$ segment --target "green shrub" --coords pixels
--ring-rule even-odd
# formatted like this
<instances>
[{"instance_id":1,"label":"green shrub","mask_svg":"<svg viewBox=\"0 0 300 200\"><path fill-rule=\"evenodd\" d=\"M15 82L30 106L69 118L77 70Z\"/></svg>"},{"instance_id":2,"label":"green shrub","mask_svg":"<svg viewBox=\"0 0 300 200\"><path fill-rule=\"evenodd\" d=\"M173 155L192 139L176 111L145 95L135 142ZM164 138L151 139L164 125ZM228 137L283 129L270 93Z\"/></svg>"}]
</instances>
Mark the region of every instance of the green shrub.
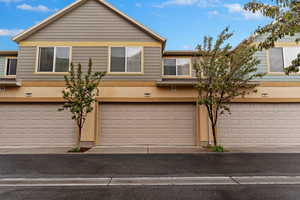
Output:
<instances>
[{"instance_id":1,"label":"green shrub","mask_svg":"<svg viewBox=\"0 0 300 200\"><path fill-rule=\"evenodd\" d=\"M69 152L73 152L78 153L76 152L81 152L81 151L80 147L75 147L77 148L71 148L73 149L69 150Z\"/></svg>"},{"instance_id":2,"label":"green shrub","mask_svg":"<svg viewBox=\"0 0 300 200\"><path fill-rule=\"evenodd\" d=\"M212 146L212 151L215 152L224 152L225 151L223 146L214 146L213 148Z\"/></svg>"}]
</instances>

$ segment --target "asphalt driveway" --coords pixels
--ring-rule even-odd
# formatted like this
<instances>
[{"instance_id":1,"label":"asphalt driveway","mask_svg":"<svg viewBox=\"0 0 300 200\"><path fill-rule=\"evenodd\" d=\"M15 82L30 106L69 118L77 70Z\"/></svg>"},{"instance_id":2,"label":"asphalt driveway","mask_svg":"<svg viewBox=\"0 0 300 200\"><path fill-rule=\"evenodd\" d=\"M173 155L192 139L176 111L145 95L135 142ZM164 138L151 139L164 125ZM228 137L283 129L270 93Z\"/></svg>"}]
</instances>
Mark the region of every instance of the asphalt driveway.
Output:
<instances>
[{"instance_id":1,"label":"asphalt driveway","mask_svg":"<svg viewBox=\"0 0 300 200\"><path fill-rule=\"evenodd\" d=\"M82 178L89 177L145 177L149 176L158 177L174 176L179 177L204 176L300 176L300 154L240 154L226 153L224 154L182 154L178 155L172 154L157 154L123 155L0 155L0 178L33 178L78 177Z\"/></svg>"}]
</instances>

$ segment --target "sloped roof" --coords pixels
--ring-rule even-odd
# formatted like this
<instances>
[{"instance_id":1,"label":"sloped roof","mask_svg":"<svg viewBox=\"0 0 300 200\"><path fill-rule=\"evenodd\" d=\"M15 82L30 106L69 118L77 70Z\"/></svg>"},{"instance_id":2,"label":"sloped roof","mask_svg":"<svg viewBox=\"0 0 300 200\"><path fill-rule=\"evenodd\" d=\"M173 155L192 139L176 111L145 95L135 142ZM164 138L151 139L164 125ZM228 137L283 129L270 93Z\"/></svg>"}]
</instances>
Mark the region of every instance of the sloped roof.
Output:
<instances>
[{"instance_id":1,"label":"sloped roof","mask_svg":"<svg viewBox=\"0 0 300 200\"><path fill-rule=\"evenodd\" d=\"M31 35L40 30L49 24L59 19L76 8L80 6L90 0L78 0L61 10L44 20L38 24L30 28L19 34L13 38L14 41L19 42L27 38ZM162 37L145 26L130 17L122 12L115 8L104 0L95 0L106 7L111 10L118 15L135 25L140 29L148 34L155 39L164 43L166 42L166 39Z\"/></svg>"},{"instance_id":2,"label":"sloped roof","mask_svg":"<svg viewBox=\"0 0 300 200\"><path fill-rule=\"evenodd\" d=\"M170 51L165 51L163 52L163 56L201 56L202 54L202 53L196 50L168 50Z\"/></svg>"},{"instance_id":3,"label":"sloped roof","mask_svg":"<svg viewBox=\"0 0 300 200\"><path fill-rule=\"evenodd\" d=\"M0 56L17 56L18 55L18 51L0 51Z\"/></svg>"}]
</instances>

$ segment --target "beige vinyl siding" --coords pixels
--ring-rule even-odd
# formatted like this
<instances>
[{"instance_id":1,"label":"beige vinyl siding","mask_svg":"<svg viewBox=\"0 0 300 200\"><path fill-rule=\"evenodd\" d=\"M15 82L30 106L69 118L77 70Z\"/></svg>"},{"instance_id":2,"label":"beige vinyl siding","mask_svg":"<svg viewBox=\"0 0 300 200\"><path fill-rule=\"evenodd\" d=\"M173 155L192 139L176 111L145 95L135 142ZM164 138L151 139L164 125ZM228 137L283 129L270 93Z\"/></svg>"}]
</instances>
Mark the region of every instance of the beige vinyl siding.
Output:
<instances>
[{"instance_id":1,"label":"beige vinyl siding","mask_svg":"<svg viewBox=\"0 0 300 200\"><path fill-rule=\"evenodd\" d=\"M294 41L298 38L300 38L300 33L297 33L293 36L286 36L282 38L281 38L276 42L296 42ZM261 42L265 40L268 36L268 34L262 34L264 35L256 36L255 38L255 42Z\"/></svg>"},{"instance_id":2,"label":"beige vinyl siding","mask_svg":"<svg viewBox=\"0 0 300 200\"><path fill-rule=\"evenodd\" d=\"M73 146L76 142L75 128L76 127L68 111L60 112L56 111L62 104L50 103L33 103L1 103L0 106L1 113L0 118L0 146L48 146Z\"/></svg>"},{"instance_id":3,"label":"beige vinyl siding","mask_svg":"<svg viewBox=\"0 0 300 200\"><path fill-rule=\"evenodd\" d=\"M264 147L269 146L283 146L300 145L300 103L235 103L231 105L231 115L227 114L222 116L219 123L219 134L220 144L227 146L240 146L245 147L256 146L260 146Z\"/></svg>"},{"instance_id":4,"label":"beige vinyl siding","mask_svg":"<svg viewBox=\"0 0 300 200\"><path fill-rule=\"evenodd\" d=\"M135 25L134 25L115 13L111 10L97 2L93 0L90 0L85 3L79 7L64 16L58 20L50 24L44 28L27 38L27 41L99 41L105 41L103 42L111 41L152 42L157 41Z\"/></svg>"},{"instance_id":5,"label":"beige vinyl siding","mask_svg":"<svg viewBox=\"0 0 300 200\"><path fill-rule=\"evenodd\" d=\"M27 47L21 46L20 48L18 60L18 74L17 78L20 80L27 81L43 80L44 81L64 81L63 75L51 74L35 74L36 64L36 47ZM161 67L162 63L161 56L161 47L144 47L144 75L132 76L121 76L109 75L104 79L129 80L156 80L160 79L161 75ZM83 65L84 71L86 71L89 58L92 58L93 64L93 69L96 71L108 71L108 47L72 47L72 61L76 64L80 63Z\"/></svg>"},{"instance_id":6,"label":"beige vinyl siding","mask_svg":"<svg viewBox=\"0 0 300 200\"><path fill-rule=\"evenodd\" d=\"M37 48L35 47L20 47L18 57L17 77L18 80L39 80L42 78L35 77L35 73L34 75L36 64L36 54ZM53 80L53 78L52 76L48 77L42 76L48 80Z\"/></svg>"},{"instance_id":7,"label":"beige vinyl siding","mask_svg":"<svg viewBox=\"0 0 300 200\"><path fill-rule=\"evenodd\" d=\"M259 72L268 73L267 75L261 78L258 78L257 81L279 81L277 82L284 81L298 81L300 80L300 76L298 74L294 74L286 75L283 73L270 73L269 70L269 60L268 51L264 50L256 53L255 56L260 60L260 64L258 66L258 70ZM299 32L293 36L286 36L276 41L276 45L281 46L281 45L288 46L295 44L295 40L300 37L300 36ZM255 41L256 42L260 42L264 41L267 37L269 35L265 34L264 35L256 36Z\"/></svg>"},{"instance_id":8,"label":"beige vinyl siding","mask_svg":"<svg viewBox=\"0 0 300 200\"><path fill-rule=\"evenodd\" d=\"M99 145L119 145L123 146L138 145L178 146L191 146L195 145L195 120L196 112L195 105L191 103L105 103L100 105L100 130Z\"/></svg>"}]
</instances>

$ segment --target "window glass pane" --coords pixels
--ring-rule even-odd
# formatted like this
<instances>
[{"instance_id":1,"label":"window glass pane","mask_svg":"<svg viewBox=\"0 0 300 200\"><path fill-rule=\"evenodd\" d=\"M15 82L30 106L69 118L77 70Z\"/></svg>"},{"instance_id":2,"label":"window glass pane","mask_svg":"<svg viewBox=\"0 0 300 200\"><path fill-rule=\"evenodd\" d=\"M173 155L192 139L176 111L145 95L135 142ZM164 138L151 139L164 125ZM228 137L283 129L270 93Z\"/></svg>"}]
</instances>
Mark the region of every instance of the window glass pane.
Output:
<instances>
[{"instance_id":1,"label":"window glass pane","mask_svg":"<svg viewBox=\"0 0 300 200\"><path fill-rule=\"evenodd\" d=\"M289 67L292 63L293 60L295 60L300 52L300 48L298 47L286 47L288 48L283 48L284 62L284 67Z\"/></svg>"},{"instance_id":2,"label":"window glass pane","mask_svg":"<svg viewBox=\"0 0 300 200\"><path fill-rule=\"evenodd\" d=\"M271 48L269 51L269 60L270 68L270 72L283 72L283 65L284 67L283 60L283 52L282 48Z\"/></svg>"},{"instance_id":3,"label":"window glass pane","mask_svg":"<svg viewBox=\"0 0 300 200\"><path fill-rule=\"evenodd\" d=\"M164 59L164 75L176 75L176 59Z\"/></svg>"},{"instance_id":4,"label":"window glass pane","mask_svg":"<svg viewBox=\"0 0 300 200\"><path fill-rule=\"evenodd\" d=\"M57 47L56 50L56 59L55 72L68 72L69 70L69 64L70 48L68 47Z\"/></svg>"},{"instance_id":5,"label":"window glass pane","mask_svg":"<svg viewBox=\"0 0 300 200\"><path fill-rule=\"evenodd\" d=\"M7 75L16 75L17 65L17 59L8 59L7 70Z\"/></svg>"},{"instance_id":6,"label":"window glass pane","mask_svg":"<svg viewBox=\"0 0 300 200\"><path fill-rule=\"evenodd\" d=\"M141 64L142 48L140 47L128 47L126 48L127 62L127 72L141 72Z\"/></svg>"},{"instance_id":7,"label":"window glass pane","mask_svg":"<svg viewBox=\"0 0 300 200\"><path fill-rule=\"evenodd\" d=\"M177 59L177 75L184 75L189 76L190 74L190 59Z\"/></svg>"},{"instance_id":8,"label":"window glass pane","mask_svg":"<svg viewBox=\"0 0 300 200\"><path fill-rule=\"evenodd\" d=\"M123 47L112 47L111 50L111 72L125 72L125 48Z\"/></svg>"},{"instance_id":9,"label":"window glass pane","mask_svg":"<svg viewBox=\"0 0 300 200\"><path fill-rule=\"evenodd\" d=\"M41 72L52 72L53 70L53 65L54 51L54 47L41 47L39 51L39 64L38 71Z\"/></svg>"}]
</instances>

